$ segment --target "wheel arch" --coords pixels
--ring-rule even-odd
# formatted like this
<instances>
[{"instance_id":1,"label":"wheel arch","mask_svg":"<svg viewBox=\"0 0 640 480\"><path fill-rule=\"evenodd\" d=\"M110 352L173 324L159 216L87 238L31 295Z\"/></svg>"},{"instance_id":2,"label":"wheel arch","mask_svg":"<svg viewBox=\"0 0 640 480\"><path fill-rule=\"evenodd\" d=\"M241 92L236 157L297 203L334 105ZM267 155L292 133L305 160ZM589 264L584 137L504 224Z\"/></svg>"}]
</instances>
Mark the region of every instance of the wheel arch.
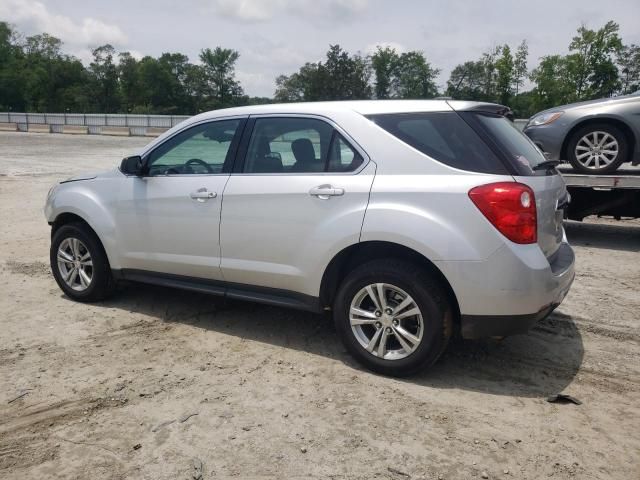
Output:
<instances>
[{"instance_id":1,"label":"wheel arch","mask_svg":"<svg viewBox=\"0 0 640 480\"><path fill-rule=\"evenodd\" d=\"M73 223L80 223L84 225L92 231L97 236L98 236L96 232L86 220L78 214L70 212L64 212L57 215L53 222L50 222L51 228L51 237L53 237L57 230L61 227L68 224Z\"/></svg>"},{"instance_id":2,"label":"wheel arch","mask_svg":"<svg viewBox=\"0 0 640 480\"><path fill-rule=\"evenodd\" d=\"M564 139L560 152L560 158L565 160L568 159L568 146L571 139L577 130L589 125L596 124L604 124L613 126L619 128L624 134L629 145L629 158L624 161L628 161L632 159L637 146L637 139L631 127L624 121L619 118L607 116L598 116L584 119L575 124L568 132Z\"/></svg>"},{"instance_id":3,"label":"wheel arch","mask_svg":"<svg viewBox=\"0 0 640 480\"><path fill-rule=\"evenodd\" d=\"M408 261L419 265L432 274L445 290L450 304L452 308L456 325L459 321L460 313L458 301L452 286L439 268L430 260L419 252L400 244L386 241L365 241L348 246L336 254L326 267L322 277L320 289L320 304L325 310L331 308L334 299L342 279L356 267L368 261L383 258L396 258Z\"/></svg>"},{"instance_id":4,"label":"wheel arch","mask_svg":"<svg viewBox=\"0 0 640 480\"><path fill-rule=\"evenodd\" d=\"M56 216L53 222L50 222L51 228L51 236L52 240L56 232L63 226L75 223L79 223L88 229L96 238L100 247L107 258L107 260L111 265L111 259L109 254L102 239L96 230L86 219L76 213L70 212L62 212Z\"/></svg>"}]
</instances>

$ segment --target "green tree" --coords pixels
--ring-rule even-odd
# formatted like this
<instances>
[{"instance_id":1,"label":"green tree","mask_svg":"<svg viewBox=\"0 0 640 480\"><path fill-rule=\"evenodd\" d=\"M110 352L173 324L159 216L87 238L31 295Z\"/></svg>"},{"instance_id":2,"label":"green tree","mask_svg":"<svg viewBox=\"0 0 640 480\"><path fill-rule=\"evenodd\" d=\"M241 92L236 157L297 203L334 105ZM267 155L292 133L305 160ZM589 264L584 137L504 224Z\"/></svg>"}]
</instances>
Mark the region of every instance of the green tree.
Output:
<instances>
[{"instance_id":1,"label":"green tree","mask_svg":"<svg viewBox=\"0 0 640 480\"><path fill-rule=\"evenodd\" d=\"M519 93L521 88L524 84L524 82L528 75L527 61L528 57L528 44L524 39L519 45L514 58L514 64L513 87L516 97Z\"/></svg>"},{"instance_id":2,"label":"green tree","mask_svg":"<svg viewBox=\"0 0 640 480\"><path fill-rule=\"evenodd\" d=\"M535 83L533 104L535 109L540 110L571 102L575 100L576 85L572 79L571 71L575 68L566 56L556 55L542 57L540 64L531 72L531 80Z\"/></svg>"},{"instance_id":3,"label":"green tree","mask_svg":"<svg viewBox=\"0 0 640 480\"><path fill-rule=\"evenodd\" d=\"M371 63L374 76L374 90L375 98L380 99L387 99L392 97L397 89L397 74L400 61L400 56L394 48L378 46L376 50L371 57Z\"/></svg>"},{"instance_id":4,"label":"green tree","mask_svg":"<svg viewBox=\"0 0 640 480\"><path fill-rule=\"evenodd\" d=\"M619 26L610 20L599 30L590 30L583 25L579 28L569 47L570 52L567 56L551 55L542 57L539 65L532 72L530 77L535 85L533 92L533 105L539 108L548 108L555 105L611 96L620 89L619 71L615 61L622 51L622 45L618 32Z\"/></svg>"},{"instance_id":5,"label":"green tree","mask_svg":"<svg viewBox=\"0 0 640 480\"><path fill-rule=\"evenodd\" d=\"M434 82L440 71L432 67L425 57L424 52L412 51L398 54L396 50L388 47L383 48L379 47L371 57L371 64L374 75L374 89L376 98L382 99L387 98L405 98L409 99L432 98L438 95L437 86Z\"/></svg>"},{"instance_id":6,"label":"green tree","mask_svg":"<svg viewBox=\"0 0 640 480\"><path fill-rule=\"evenodd\" d=\"M119 59L117 67L120 103L125 112L130 112L140 103L141 93L141 89L139 77L139 70L138 61L128 52L122 52L118 54Z\"/></svg>"},{"instance_id":7,"label":"green tree","mask_svg":"<svg viewBox=\"0 0 640 480\"><path fill-rule=\"evenodd\" d=\"M618 54L618 65L620 74L621 88L621 94L628 94L640 90L640 46L633 44L632 45L624 46Z\"/></svg>"},{"instance_id":8,"label":"green tree","mask_svg":"<svg viewBox=\"0 0 640 480\"><path fill-rule=\"evenodd\" d=\"M369 82L371 74L371 68L367 59L359 55L350 55L338 45L331 45L327 53L325 62L307 63L300 68L298 72L288 76L279 76L276 80L275 100L280 101L308 101L331 100L364 99L371 98L372 91Z\"/></svg>"},{"instance_id":9,"label":"green tree","mask_svg":"<svg viewBox=\"0 0 640 480\"><path fill-rule=\"evenodd\" d=\"M17 44L16 34L9 24L5 22L0 22L0 108L3 110L21 111L26 109L24 75L25 71L23 67L24 59L22 50Z\"/></svg>"},{"instance_id":10,"label":"green tree","mask_svg":"<svg viewBox=\"0 0 640 480\"><path fill-rule=\"evenodd\" d=\"M209 87L207 83L207 76L204 68L200 65L195 65L190 63L186 66L185 73L184 86L188 104L187 107L186 112L193 114L197 114L203 111L207 95L209 91Z\"/></svg>"},{"instance_id":11,"label":"green tree","mask_svg":"<svg viewBox=\"0 0 640 480\"><path fill-rule=\"evenodd\" d=\"M497 97L500 104L507 105L509 104L514 93L513 91L513 87L515 80L515 64L509 45L504 45L501 49L500 55L495 62L496 76L496 83Z\"/></svg>"},{"instance_id":12,"label":"green tree","mask_svg":"<svg viewBox=\"0 0 640 480\"><path fill-rule=\"evenodd\" d=\"M485 66L482 60L476 61L468 61L456 66L451 73L447 85L446 94L456 99L481 101L482 100L487 100L486 96Z\"/></svg>"},{"instance_id":13,"label":"green tree","mask_svg":"<svg viewBox=\"0 0 640 480\"><path fill-rule=\"evenodd\" d=\"M222 108L236 104L239 97L243 96L243 91L240 85L235 78L235 65L239 57L239 53L234 50L217 47L212 50L209 48L202 50L199 57L202 63L208 84L210 88L210 98L212 101L211 107L215 108Z\"/></svg>"},{"instance_id":14,"label":"green tree","mask_svg":"<svg viewBox=\"0 0 640 480\"><path fill-rule=\"evenodd\" d=\"M92 50L93 60L90 64L89 71L91 76L97 108L101 111L107 113L113 113L118 111L119 104L118 93L118 73L117 68L113 60L115 55L115 49L109 44L105 44Z\"/></svg>"},{"instance_id":15,"label":"green tree","mask_svg":"<svg viewBox=\"0 0 640 480\"><path fill-rule=\"evenodd\" d=\"M438 95L438 91L435 80L439 73L439 69L434 69L426 59L422 52L412 51L401 54L399 60L397 70L397 89L399 98L412 99L425 99L432 98Z\"/></svg>"},{"instance_id":16,"label":"green tree","mask_svg":"<svg viewBox=\"0 0 640 480\"><path fill-rule=\"evenodd\" d=\"M282 102L316 101L325 99L324 85L326 73L322 68L321 63L306 63L295 73L288 76L282 75L276 78L276 91L274 97L275 101Z\"/></svg>"},{"instance_id":17,"label":"green tree","mask_svg":"<svg viewBox=\"0 0 640 480\"><path fill-rule=\"evenodd\" d=\"M62 53L62 41L46 33L27 37L21 46L22 52L20 60L16 66L19 70L19 79L23 86L25 109L32 111L63 111L70 109L81 111L87 108L89 100L86 70L79 60Z\"/></svg>"},{"instance_id":18,"label":"green tree","mask_svg":"<svg viewBox=\"0 0 640 480\"><path fill-rule=\"evenodd\" d=\"M603 27L597 30L591 30L582 25L578 30L569 47L571 53L568 57L571 78L575 86L575 97L579 100L609 96L617 90L619 86L618 71L615 64L615 57L622 49L622 43L618 34L619 25L612 21L608 21Z\"/></svg>"}]
</instances>

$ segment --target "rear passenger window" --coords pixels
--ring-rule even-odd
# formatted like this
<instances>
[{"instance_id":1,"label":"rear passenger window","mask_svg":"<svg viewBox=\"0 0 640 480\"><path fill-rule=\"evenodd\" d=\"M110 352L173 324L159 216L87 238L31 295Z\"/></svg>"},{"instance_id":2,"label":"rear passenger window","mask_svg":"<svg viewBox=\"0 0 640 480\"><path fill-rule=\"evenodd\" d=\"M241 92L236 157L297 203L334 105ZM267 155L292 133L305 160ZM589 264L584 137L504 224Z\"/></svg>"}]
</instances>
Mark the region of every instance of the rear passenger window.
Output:
<instances>
[{"instance_id":1,"label":"rear passenger window","mask_svg":"<svg viewBox=\"0 0 640 480\"><path fill-rule=\"evenodd\" d=\"M482 173L501 174L508 174L507 170L501 161L471 127L455 112L435 112L429 113L389 114L369 116L371 120L382 128L417 150L442 163L458 169Z\"/></svg>"},{"instance_id":2,"label":"rear passenger window","mask_svg":"<svg viewBox=\"0 0 640 480\"><path fill-rule=\"evenodd\" d=\"M362 164L363 159L344 139L341 135L336 132L334 135L329 154L328 167L328 172L346 172L355 170Z\"/></svg>"},{"instance_id":3,"label":"rear passenger window","mask_svg":"<svg viewBox=\"0 0 640 480\"><path fill-rule=\"evenodd\" d=\"M330 172L346 172L354 170L363 162L362 158L331 125L323 121L310 118L261 118L256 120L248 146L243 173L289 173L296 174Z\"/></svg>"}]
</instances>

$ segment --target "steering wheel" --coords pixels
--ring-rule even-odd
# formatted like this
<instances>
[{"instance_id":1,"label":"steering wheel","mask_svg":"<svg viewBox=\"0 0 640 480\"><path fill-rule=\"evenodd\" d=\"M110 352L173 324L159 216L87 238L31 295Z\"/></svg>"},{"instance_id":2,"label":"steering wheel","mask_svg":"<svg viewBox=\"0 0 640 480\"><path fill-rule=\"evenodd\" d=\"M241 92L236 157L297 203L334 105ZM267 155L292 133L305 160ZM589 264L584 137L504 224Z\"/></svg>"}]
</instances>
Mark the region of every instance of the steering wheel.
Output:
<instances>
[{"instance_id":1,"label":"steering wheel","mask_svg":"<svg viewBox=\"0 0 640 480\"><path fill-rule=\"evenodd\" d=\"M192 173L193 172L192 165L199 165L205 168L208 174L209 173L213 173L213 171L210 165L204 161L200 159L196 158L191 158L193 159L189 159L185 164L185 167L189 169Z\"/></svg>"}]
</instances>

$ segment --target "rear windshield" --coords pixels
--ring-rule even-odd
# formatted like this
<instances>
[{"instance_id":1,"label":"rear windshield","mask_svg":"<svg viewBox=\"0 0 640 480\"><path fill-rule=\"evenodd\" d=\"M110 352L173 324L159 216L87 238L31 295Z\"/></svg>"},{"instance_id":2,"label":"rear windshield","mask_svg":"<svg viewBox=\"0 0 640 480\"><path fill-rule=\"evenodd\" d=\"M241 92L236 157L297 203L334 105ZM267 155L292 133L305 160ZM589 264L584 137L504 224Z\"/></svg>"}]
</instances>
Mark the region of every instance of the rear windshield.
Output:
<instances>
[{"instance_id":1,"label":"rear windshield","mask_svg":"<svg viewBox=\"0 0 640 480\"><path fill-rule=\"evenodd\" d=\"M375 115L367 117L385 130L417 150L440 162L452 167L468 171L496 174L508 174L506 167L499 158L470 126L455 112L431 112L429 113L411 113Z\"/></svg>"},{"instance_id":2,"label":"rear windshield","mask_svg":"<svg viewBox=\"0 0 640 480\"><path fill-rule=\"evenodd\" d=\"M544 156L531 140L522 133L512 122L501 116L491 114L479 113L471 113L467 112L462 114L465 119L469 119L471 123L476 122L498 146L501 152L503 152L509 162L516 170L517 174L522 175L534 175L533 167L546 160ZM545 173L541 170L540 174Z\"/></svg>"}]
</instances>

